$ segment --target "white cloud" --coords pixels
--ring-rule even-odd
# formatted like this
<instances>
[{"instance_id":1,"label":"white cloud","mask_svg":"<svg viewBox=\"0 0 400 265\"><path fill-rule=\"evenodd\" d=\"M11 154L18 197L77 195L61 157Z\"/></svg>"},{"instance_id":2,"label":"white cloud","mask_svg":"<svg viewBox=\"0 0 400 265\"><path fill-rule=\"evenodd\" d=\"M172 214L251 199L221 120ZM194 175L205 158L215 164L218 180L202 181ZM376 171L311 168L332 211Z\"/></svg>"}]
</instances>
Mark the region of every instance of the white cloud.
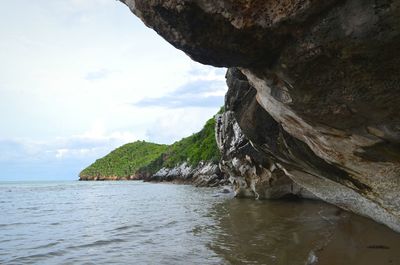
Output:
<instances>
[{"instance_id":1,"label":"white cloud","mask_svg":"<svg viewBox=\"0 0 400 265\"><path fill-rule=\"evenodd\" d=\"M76 158L98 158L106 154L117 147L127 143L132 142L139 139L135 135L130 132L124 131L114 131L107 133L101 125L95 124L90 130L81 134L68 137L57 137L53 139L48 139L44 141L35 141L28 139L6 139L0 140L0 161L33 160L40 160L47 161L55 158L59 159Z\"/></svg>"},{"instance_id":2,"label":"white cloud","mask_svg":"<svg viewBox=\"0 0 400 265\"><path fill-rule=\"evenodd\" d=\"M163 114L159 118L153 125L148 127L147 132L147 138L154 139L155 142L170 144L184 137L190 136L192 134L199 131L204 125L206 120L210 118L217 112L218 108L192 108L188 109L183 108L179 109L164 109Z\"/></svg>"},{"instance_id":3,"label":"white cloud","mask_svg":"<svg viewBox=\"0 0 400 265\"><path fill-rule=\"evenodd\" d=\"M65 149L57 149L56 152L56 158L63 158L65 155L66 154L71 150L67 149L63 148Z\"/></svg>"},{"instance_id":4,"label":"white cloud","mask_svg":"<svg viewBox=\"0 0 400 265\"><path fill-rule=\"evenodd\" d=\"M88 72L85 77L86 80L92 81L96 80L103 79L107 78L112 72L110 70L106 69L102 68L104 69L95 70L97 71Z\"/></svg>"},{"instance_id":5,"label":"white cloud","mask_svg":"<svg viewBox=\"0 0 400 265\"><path fill-rule=\"evenodd\" d=\"M192 82L195 81L201 80L206 81L220 81L225 82L225 76L226 68L218 68L206 66L200 64L194 63L192 63L191 68L187 75L188 75L188 81Z\"/></svg>"},{"instance_id":6,"label":"white cloud","mask_svg":"<svg viewBox=\"0 0 400 265\"><path fill-rule=\"evenodd\" d=\"M69 0L69 1L75 9L76 8L86 9L89 8L93 8L93 5L108 5L113 1L107 0L95 0L97 1L89 0Z\"/></svg>"}]
</instances>

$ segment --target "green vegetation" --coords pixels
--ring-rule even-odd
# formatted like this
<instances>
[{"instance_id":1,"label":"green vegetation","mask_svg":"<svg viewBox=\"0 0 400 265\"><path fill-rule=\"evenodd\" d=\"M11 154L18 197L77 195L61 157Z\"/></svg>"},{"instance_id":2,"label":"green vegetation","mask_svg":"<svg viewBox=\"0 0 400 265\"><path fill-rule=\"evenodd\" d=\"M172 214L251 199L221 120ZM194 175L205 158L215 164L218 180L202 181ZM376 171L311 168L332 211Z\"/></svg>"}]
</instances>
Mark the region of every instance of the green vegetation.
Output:
<instances>
[{"instance_id":1,"label":"green vegetation","mask_svg":"<svg viewBox=\"0 0 400 265\"><path fill-rule=\"evenodd\" d=\"M110 176L125 177L134 175L142 168L158 159L161 155L164 152L168 149L168 145L163 145L145 142L146 141L136 141L136 142L127 144L120 147L111 152L111 153L100 159L85 169L80 173L80 177L89 177Z\"/></svg>"},{"instance_id":2,"label":"green vegetation","mask_svg":"<svg viewBox=\"0 0 400 265\"><path fill-rule=\"evenodd\" d=\"M164 167L173 167L186 161L189 165L196 165L201 161L211 161L218 162L220 158L220 153L217 146L215 138L215 118L210 118L201 131L190 136L182 139L169 146L146 142L144 141L139 141L121 146L104 157L98 160L80 173L80 178L101 177L115 176L121 178L132 176L138 174L152 174Z\"/></svg>"},{"instance_id":3,"label":"green vegetation","mask_svg":"<svg viewBox=\"0 0 400 265\"><path fill-rule=\"evenodd\" d=\"M220 158L220 153L217 146L215 138L215 119L213 118L208 120L206 124L201 131L192 135L188 137L184 138L170 146L166 154L167 158L164 163L164 166L169 167L173 167L181 163L186 161L189 165L197 165L201 161L211 161L218 162Z\"/></svg>"}]
</instances>

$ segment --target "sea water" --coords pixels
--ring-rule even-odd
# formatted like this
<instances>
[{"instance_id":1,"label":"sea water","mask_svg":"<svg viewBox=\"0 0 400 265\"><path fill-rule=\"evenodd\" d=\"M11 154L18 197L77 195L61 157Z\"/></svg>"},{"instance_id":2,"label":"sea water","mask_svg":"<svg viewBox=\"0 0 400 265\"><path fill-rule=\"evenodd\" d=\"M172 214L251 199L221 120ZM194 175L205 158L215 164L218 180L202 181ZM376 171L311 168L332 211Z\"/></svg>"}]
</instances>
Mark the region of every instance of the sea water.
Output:
<instances>
[{"instance_id":1,"label":"sea water","mask_svg":"<svg viewBox=\"0 0 400 265\"><path fill-rule=\"evenodd\" d=\"M128 182L73 182L18 182L0 183L0 264L217 264L280 264L285 265L324 264L328 265L353 264L400 264L400 235L383 226L364 218L343 211L333 206L318 201L260 201L249 199L236 199L230 194L223 194L216 188L197 188L185 185L153 184L134 181Z\"/></svg>"}]
</instances>

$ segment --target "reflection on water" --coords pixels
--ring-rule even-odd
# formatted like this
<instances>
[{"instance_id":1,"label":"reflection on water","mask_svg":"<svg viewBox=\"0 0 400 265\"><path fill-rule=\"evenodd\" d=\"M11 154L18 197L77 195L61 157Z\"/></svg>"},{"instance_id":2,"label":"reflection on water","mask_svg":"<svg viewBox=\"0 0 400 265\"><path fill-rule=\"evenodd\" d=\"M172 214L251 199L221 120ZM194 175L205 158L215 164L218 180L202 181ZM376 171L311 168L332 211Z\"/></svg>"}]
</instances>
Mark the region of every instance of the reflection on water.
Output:
<instances>
[{"instance_id":1,"label":"reflection on water","mask_svg":"<svg viewBox=\"0 0 400 265\"><path fill-rule=\"evenodd\" d=\"M310 264L333 265L362 265L400 264L400 235L367 219L343 212L333 206L313 201L261 201L233 199L231 195L217 194L218 190L207 188L202 189L189 186L154 184L138 182L67 182L63 183L0 183L0 264L200 264L256 264L301 265Z\"/></svg>"},{"instance_id":2,"label":"reflection on water","mask_svg":"<svg viewBox=\"0 0 400 265\"><path fill-rule=\"evenodd\" d=\"M213 209L213 215L218 221L216 237L209 247L228 262L232 264L277 264L281 265L300 264L343 265L357 265L400 264L400 235L381 225L375 223L365 218L344 212L335 207L321 202L311 201L263 201L241 200L236 199L217 204Z\"/></svg>"}]
</instances>

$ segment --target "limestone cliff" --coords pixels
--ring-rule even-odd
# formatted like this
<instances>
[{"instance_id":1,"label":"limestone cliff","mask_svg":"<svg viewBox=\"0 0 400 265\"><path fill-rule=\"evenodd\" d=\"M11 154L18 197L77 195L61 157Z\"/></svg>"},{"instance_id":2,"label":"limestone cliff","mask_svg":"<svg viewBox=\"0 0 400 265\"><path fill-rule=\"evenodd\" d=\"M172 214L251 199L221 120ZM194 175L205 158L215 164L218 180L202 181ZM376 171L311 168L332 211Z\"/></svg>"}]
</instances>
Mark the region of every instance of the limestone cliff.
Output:
<instances>
[{"instance_id":1,"label":"limestone cliff","mask_svg":"<svg viewBox=\"0 0 400 265\"><path fill-rule=\"evenodd\" d=\"M222 154L220 165L221 170L228 176L237 197L253 197L257 199L269 199L280 198L294 195L301 198L308 198L315 199L316 197L311 193L297 184L285 174L283 170L279 168L272 158L266 156L264 152L256 147L244 134L236 120L234 111L227 101L226 108L226 112L218 116L216 131L217 142ZM239 94L245 94L250 91L242 89ZM227 100L230 99L228 93Z\"/></svg>"},{"instance_id":2,"label":"limestone cliff","mask_svg":"<svg viewBox=\"0 0 400 265\"><path fill-rule=\"evenodd\" d=\"M228 112L220 121L234 124L234 119L246 138L244 146L221 146L228 157L239 148L251 153L258 152L255 156L238 154L237 159L227 160L226 170L235 178L239 177L247 182L251 192L245 191L238 193L259 197L274 197L283 195L293 183L293 193L303 194L305 189L315 196L340 207L369 217L400 232L400 66L400 2L389 0L328 0L324 1L292 0L121 0L147 25L155 30L174 46L182 50L193 59L206 64L230 67L227 76L229 91L227 97ZM274 187L275 182L284 192L266 191L265 186ZM246 166L241 170L234 160Z\"/></svg>"},{"instance_id":3,"label":"limestone cliff","mask_svg":"<svg viewBox=\"0 0 400 265\"><path fill-rule=\"evenodd\" d=\"M164 167L154 174L144 178L145 181L158 182L170 182L182 184L191 184L198 187L213 187L220 186L228 184L227 180L222 173L219 167L218 163L207 161L203 161L198 164L194 166L192 166L185 162L176 166L172 168Z\"/></svg>"}]
</instances>

